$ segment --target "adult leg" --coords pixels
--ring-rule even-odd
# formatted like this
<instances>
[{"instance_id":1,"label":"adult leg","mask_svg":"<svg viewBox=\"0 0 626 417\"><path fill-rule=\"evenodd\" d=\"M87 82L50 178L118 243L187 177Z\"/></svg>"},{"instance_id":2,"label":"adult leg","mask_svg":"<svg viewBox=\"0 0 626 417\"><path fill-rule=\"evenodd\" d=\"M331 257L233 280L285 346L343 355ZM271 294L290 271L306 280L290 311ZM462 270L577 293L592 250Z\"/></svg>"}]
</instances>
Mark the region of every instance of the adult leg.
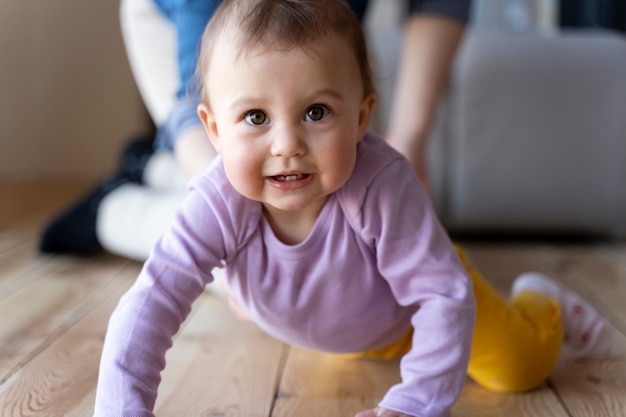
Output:
<instances>
[{"instance_id":1,"label":"adult leg","mask_svg":"<svg viewBox=\"0 0 626 417\"><path fill-rule=\"evenodd\" d=\"M198 84L195 73L202 34L208 22L220 4L222 0L178 0L174 2L170 0L156 0L167 15L175 31L178 49L177 56L180 84L177 94L179 101L171 114L164 129L160 133L169 148L173 150L177 159L188 175L194 175L205 169L215 157L216 153L198 119L196 110L199 99Z\"/></svg>"},{"instance_id":2,"label":"adult leg","mask_svg":"<svg viewBox=\"0 0 626 417\"><path fill-rule=\"evenodd\" d=\"M121 162L118 173L107 177L77 201L60 213L47 224L42 232L39 243L39 250L43 253L60 253L82 255L91 255L101 250L101 245L98 239L96 229L96 220L98 213L98 208L103 199L119 187L125 184L140 180L152 153L152 144L148 141L141 139L130 142L122 154Z\"/></svg>"},{"instance_id":3,"label":"adult leg","mask_svg":"<svg viewBox=\"0 0 626 417\"><path fill-rule=\"evenodd\" d=\"M169 226L178 207L185 197L187 191L164 191L160 189L133 184L126 184L119 187L107 196L99 205L96 226L96 232L101 245L109 251L141 262L147 259L154 245L158 239Z\"/></svg>"},{"instance_id":4,"label":"adult leg","mask_svg":"<svg viewBox=\"0 0 626 417\"><path fill-rule=\"evenodd\" d=\"M96 235L103 248L115 254L142 261L147 258L155 242L170 224L176 208L184 198L186 177L171 150L163 149L154 153L145 167L142 180L143 184L127 184L110 191L99 203L96 224ZM177 31L171 20L153 0L121 0L120 17L123 36L132 70L142 97L155 124L161 126L166 123L177 103L177 93L180 87L179 67L177 63Z\"/></svg>"},{"instance_id":5,"label":"adult leg","mask_svg":"<svg viewBox=\"0 0 626 417\"><path fill-rule=\"evenodd\" d=\"M182 185L187 176L195 174L206 168L214 157L215 153L196 113L198 93L187 94L194 86L194 75L200 38L206 25L221 1L214 0L122 0L121 16L128 52L138 83L143 86L145 100L149 108L154 109L153 117L158 126L157 143L160 150L155 153L146 167L144 178L145 187L128 185L112 191L103 200L99 209L97 224L97 235L104 248L112 252L137 259L145 259L158 238L168 227L178 206L186 194ZM164 67L165 71L154 73L155 67Z\"/></svg>"},{"instance_id":6,"label":"adult leg","mask_svg":"<svg viewBox=\"0 0 626 417\"><path fill-rule=\"evenodd\" d=\"M150 0L121 0L120 7L120 21L124 43L131 68L141 96L155 124L159 126L164 123L171 111L176 101L180 83L177 61L177 47L176 30L169 19L163 14L154 1Z\"/></svg>"},{"instance_id":7,"label":"adult leg","mask_svg":"<svg viewBox=\"0 0 626 417\"><path fill-rule=\"evenodd\" d=\"M175 141L182 138L186 149L193 148L194 143L202 143L202 132L194 109L184 105L186 100L178 99L191 76L186 66L195 65L194 37L198 38L208 18L205 14L214 10L215 1L199 0L122 0L120 8L121 25L130 63L140 91L152 118L159 127L159 136L166 136L163 140L171 145L161 147L172 155ZM144 190L138 186L117 190L121 185L130 182L144 182L149 186L166 193L184 183L180 165L172 162L173 158L159 152L149 159L142 149L142 154L123 158L122 171L99 184L96 188L51 222L43 232L40 247L42 252L91 254L102 247L115 253L133 258L145 256L155 239L151 233L142 238L136 234L150 231L164 231L170 221L163 221L164 213L168 213L171 201L181 196L177 189L172 196L161 196L164 201L169 202L162 210L156 207L152 210L162 215L146 216L144 212L126 210L130 207L147 206L136 201L144 196L151 202L156 203L154 190ZM207 165L214 155L209 145L209 150L194 150L205 157L199 161L193 160L197 166ZM100 205L107 206L102 219L98 218ZM130 166L141 160L140 171ZM137 213L135 221L128 221L128 216ZM145 167L145 173L138 178L133 178ZM132 177L127 176L129 167L133 173ZM132 198L130 190L136 191L137 195ZM128 247L131 241L136 245ZM205 144L210 144L207 137Z\"/></svg>"}]
</instances>

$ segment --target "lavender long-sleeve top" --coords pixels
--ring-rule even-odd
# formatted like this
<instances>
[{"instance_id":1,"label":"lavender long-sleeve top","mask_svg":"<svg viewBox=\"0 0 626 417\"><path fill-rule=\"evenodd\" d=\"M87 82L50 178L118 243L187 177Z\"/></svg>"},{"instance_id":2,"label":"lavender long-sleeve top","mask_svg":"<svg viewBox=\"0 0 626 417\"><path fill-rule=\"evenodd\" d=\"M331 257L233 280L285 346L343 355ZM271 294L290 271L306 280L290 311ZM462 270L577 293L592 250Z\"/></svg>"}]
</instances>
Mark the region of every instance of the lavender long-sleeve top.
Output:
<instances>
[{"instance_id":1,"label":"lavender long-sleeve top","mask_svg":"<svg viewBox=\"0 0 626 417\"><path fill-rule=\"evenodd\" d=\"M165 354L181 324L191 310L192 303L212 280L211 269L225 265L227 282L240 304L264 331L290 344L331 352L356 352L384 347L404 336L412 325L414 331L412 348L401 360L402 382L390 388L380 405L406 414L423 417L447 416L464 383L474 323L475 305L471 282L431 207L428 198L408 162L378 137L368 135L358 146L357 162L352 176L344 186L329 197L308 237L298 245L286 245L277 238L263 215L261 204L242 197L228 182L221 161L217 160L206 173L196 179L171 228L157 244L134 285L122 298L111 318L103 350L96 400L95 416L152 416L161 372L165 365Z\"/></svg>"}]
</instances>

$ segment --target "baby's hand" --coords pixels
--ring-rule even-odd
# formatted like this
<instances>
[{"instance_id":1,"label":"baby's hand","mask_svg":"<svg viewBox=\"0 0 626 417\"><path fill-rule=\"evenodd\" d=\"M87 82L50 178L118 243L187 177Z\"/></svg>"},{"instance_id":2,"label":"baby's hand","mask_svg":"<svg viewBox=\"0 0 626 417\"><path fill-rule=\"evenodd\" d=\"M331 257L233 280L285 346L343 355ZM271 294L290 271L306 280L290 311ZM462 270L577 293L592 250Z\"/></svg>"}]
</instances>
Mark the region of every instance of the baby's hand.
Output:
<instances>
[{"instance_id":1,"label":"baby's hand","mask_svg":"<svg viewBox=\"0 0 626 417\"><path fill-rule=\"evenodd\" d=\"M397 412L380 407L377 407L376 409L363 411L358 413L355 417L414 417L409 415Z\"/></svg>"}]
</instances>

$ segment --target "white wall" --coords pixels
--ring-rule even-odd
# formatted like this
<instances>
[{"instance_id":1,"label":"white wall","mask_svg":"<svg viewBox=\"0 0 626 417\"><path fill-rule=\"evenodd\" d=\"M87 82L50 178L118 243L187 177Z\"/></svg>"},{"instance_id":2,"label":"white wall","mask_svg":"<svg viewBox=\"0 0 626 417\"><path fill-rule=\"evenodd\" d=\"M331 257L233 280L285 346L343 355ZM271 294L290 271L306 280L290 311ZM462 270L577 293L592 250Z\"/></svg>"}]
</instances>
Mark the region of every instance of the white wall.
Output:
<instances>
[{"instance_id":1,"label":"white wall","mask_svg":"<svg viewBox=\"0 0 626 417\"><path fill-rule=\"evenodd\" d=\"M146 130L146 117L127 63L119 27L118 1L51 0L0 0L0 181L44 179L49 180L93 180L111 171L116 165L121 146L133 134Z\"/></svg>"}]
</instances>

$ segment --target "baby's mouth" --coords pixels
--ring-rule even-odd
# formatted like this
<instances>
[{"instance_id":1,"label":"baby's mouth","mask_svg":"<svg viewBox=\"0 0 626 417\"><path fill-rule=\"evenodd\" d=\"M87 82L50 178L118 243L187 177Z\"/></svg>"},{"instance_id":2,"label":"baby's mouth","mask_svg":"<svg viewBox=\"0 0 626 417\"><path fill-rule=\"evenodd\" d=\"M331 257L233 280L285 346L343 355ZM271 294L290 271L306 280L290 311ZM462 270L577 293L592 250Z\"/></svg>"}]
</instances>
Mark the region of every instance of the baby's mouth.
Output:
<instances>
[{"instance_id":1,"label":"baby's mouth","mask_svg":"<svg viewBox=\"0 0 626 417\"><path fill-rule=\"evenodd\" d=\"M284 173L286 174L281 174L267 177L268 183L280 190L287 191L292 191L301 189L306 187L312 183L314 179L315 174L309 173Z\"/></svg>"}]
</instances>

